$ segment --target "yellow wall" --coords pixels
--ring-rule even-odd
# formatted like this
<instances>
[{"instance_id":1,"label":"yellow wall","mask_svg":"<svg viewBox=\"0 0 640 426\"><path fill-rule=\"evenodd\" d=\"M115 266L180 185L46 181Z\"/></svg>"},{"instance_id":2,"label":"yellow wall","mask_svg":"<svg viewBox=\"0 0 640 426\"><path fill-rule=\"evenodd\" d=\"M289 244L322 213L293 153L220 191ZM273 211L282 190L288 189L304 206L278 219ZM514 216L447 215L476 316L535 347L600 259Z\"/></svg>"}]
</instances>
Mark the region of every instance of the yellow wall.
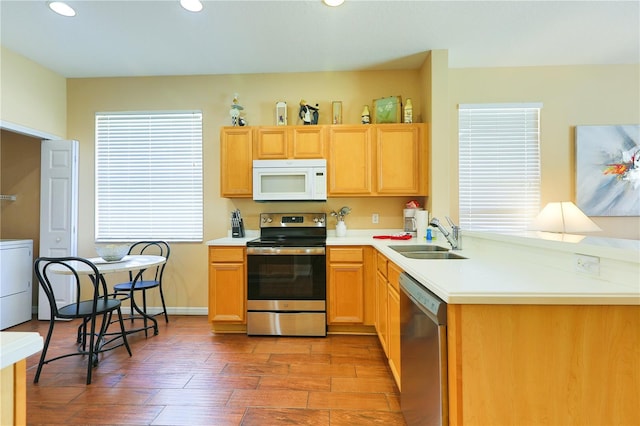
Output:
<instances>
[{"instance_id":1,"label":"yellow wall","mask_svg":"<svg viewBox=\"0 0 640 426\"><path fill-rule=\"evenodd\" d=\"M310 104L320 103L320 124L330 124L331 101L338 100L343 101L343 123L359 123L363 105L371 103L372 99L394 95L413 98L416 121L420 121L422 100L418 71L407 71L238 75L189 76L172 77L73 79L68 80L68 138L80 140L79 250L80 255L93 255L94 237L94 118L95 112L116 111L196 109L203 111L204 170L204 241L227 236L230 211L239 207L246 219L246 227L258 230L258 214L263 211L285 210L328 211L349 205L354 211L346 220L350 227L371 228L371 212L379 213L381 218L378 228L402 228L402 209L407 198L390 198L387 203L380 200L356 200L334 199L327 203L265 204L246 200L232 201L220 198L219 161L219 127L230 125L229 111L234 92L238 93L249 125L275 125L275 101L283 100L288 103L289 124L301 124L297 118L299 100L303 98ZM207 254L204 244L172 244L172 258L166 273L171 286L166 289L167 305L183 307L207 306Z\"/></svg>"},{"instance_id":2,"label":"yellow wall","mask_svg":"<svg viewBox=\"0 0 640 426\"><path fill-rule=\"evenodd\" d=\"M34 239L35 244L39 238L40 180L40 140L2 130L0 134L0 194L16 195L16 201L1 201L0 230L0 239ZM37 244L33 249L37 253Z\"/></svg>"},{"instance_id":3,"label":"yellow wall","mask_svg":"<svg viewBox=\"0 0 640 426\"><path fill-rule=\"evenodd\" d=\"M542 102L541 119L541 152L542 206L551 201L575 200L575 125L590 125L640 124L640 65L627 65L502 68L466 69L449 69L449 122L450 126L449 143L451 147L449 185L451 189L450 210L452 215L457 217L458 203L457 188L457 105L461 103ZM640 239L640 222L637 217L597 217L592 219L605 231L592 235L632 239Z\"/></svg>"},{"instance_id":4,"label":"yellow wall","mask_svg":"<svg viewBox=\"0 0 640 426\"><path fill-rule=\"evenodd\" d=\"M453 212L449 208L452 190L449 184L450 164L452 152L449 142L448 110L449 100L449 88L447 82L449 77L448 62L448 50L437 50L431 52L423 68L428 69L427 90L429 98L428 121L430 125L430 161L428 166L430 174L430 193L428 208L431 216L441 217L446 215L453 216Z\"/></svg>"},{"instance_id":5,"label":"yellow wall","mask_svg":"<svg viewBox=\"0 0 640 426\"><path fill-rule=\"evenodd\" d=\"M66 101L66 82L65 78L12 51L0 46L0 92L0 118L3 122L18 125L63 138L66 138L66 118L67 114Z\"/></svg>"}]
</instances>

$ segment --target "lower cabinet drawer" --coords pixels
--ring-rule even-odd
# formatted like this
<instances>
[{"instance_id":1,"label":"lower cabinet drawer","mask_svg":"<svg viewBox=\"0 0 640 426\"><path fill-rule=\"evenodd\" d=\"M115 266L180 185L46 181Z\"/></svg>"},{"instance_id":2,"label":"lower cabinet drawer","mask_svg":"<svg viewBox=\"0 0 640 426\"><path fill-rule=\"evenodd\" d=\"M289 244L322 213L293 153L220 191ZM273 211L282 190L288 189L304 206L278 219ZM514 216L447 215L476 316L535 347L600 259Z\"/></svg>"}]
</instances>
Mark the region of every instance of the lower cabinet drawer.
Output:
<instances>
[{"instance_id":1,"label":"lower cabinet drawer","mask_svg":"<svg viewBox=\"0 0 640 426\"><path fill-rule=\"evenodd\" d=\"M330 247L329 250L329 256L328 263L345 262L364 262L364 247Z\"/></svg>"},{"instance_id":2,"label":"lower cabinet drawer","mask_svg":"<svg viewBox=\"0 0 640 426\"><path fill-rule=\"evenodd\" d=\"M226 262L244 262L245 256L245 251L244 247L213 247L213 246L209 248L209 263Z\"/></svg>"},{"instance_id":3,"label":"lower cabinet drawer","mask_svg":"<svg viewBox=\"0 0 640 426\"><path fill-rule=\"evenodd\" d=\"M276 312L247 312L247 335L272 335L295 336L326 336L326 314L323 312L311 312L302 314L298 313Z\"/></svg>"}]
</instances>

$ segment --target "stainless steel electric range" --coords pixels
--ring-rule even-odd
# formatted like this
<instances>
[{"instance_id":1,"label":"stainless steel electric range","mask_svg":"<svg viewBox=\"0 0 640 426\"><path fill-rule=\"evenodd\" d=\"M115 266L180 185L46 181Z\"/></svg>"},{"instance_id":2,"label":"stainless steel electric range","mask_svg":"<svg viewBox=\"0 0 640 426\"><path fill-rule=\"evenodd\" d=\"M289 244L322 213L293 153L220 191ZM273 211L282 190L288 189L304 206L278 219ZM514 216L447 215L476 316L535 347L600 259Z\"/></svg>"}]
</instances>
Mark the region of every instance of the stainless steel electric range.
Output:
<instances>
[{"instance_id":1,"label":"stainless steel electric range","mask_svg":"<svg viewBox=\"0 0 640 426\"><path fill-rule=\"evenodd\" d=\"M326 213L261 213L260 218L260 238L247 242L248 297L247 334L252 335L315 336L326 336Z\"/></svg>"}]
</instances>

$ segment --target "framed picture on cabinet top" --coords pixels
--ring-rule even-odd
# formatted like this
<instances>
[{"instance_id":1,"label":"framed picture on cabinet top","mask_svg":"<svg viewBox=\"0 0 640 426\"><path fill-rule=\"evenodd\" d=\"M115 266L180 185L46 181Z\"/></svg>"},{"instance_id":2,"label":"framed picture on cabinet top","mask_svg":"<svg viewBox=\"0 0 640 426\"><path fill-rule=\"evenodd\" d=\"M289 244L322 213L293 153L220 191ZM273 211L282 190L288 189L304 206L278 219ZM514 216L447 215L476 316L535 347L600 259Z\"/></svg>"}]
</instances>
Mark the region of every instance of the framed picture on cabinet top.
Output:
<instances>
[{"instance_id":1,"label":"framed picture on cabinet top","mask_svg":"<svg viewBox=\"0 0 640 426\"><path fill-rule=\"evenodd\" d=\"M287 106L286 102L281 101L276 103L276 125L280 126L281 125L287 125Z\"/></svg>"},{"instance_id":2,"label":"framed picture on cabinet top","mask_svg":"<svg viewBox=\"0 0 640 426\"><path fill-rule=\"evenodd\" d=\"M373 108L372 123L401 123L402 111L402 102L400 96L392 96L390 97L382 98L373 100Z\"/></svg>"},{"instance_id":3,"label":"framed picture on cabinet top","mask_svg":"<svg viewBox=\"0 0 640 426\"><path fill-rule=\"evenodd\" d=\"M332 124L342 124L342 102L340 101L333 101L332 104Z\"/></svg>"}]
</instances>

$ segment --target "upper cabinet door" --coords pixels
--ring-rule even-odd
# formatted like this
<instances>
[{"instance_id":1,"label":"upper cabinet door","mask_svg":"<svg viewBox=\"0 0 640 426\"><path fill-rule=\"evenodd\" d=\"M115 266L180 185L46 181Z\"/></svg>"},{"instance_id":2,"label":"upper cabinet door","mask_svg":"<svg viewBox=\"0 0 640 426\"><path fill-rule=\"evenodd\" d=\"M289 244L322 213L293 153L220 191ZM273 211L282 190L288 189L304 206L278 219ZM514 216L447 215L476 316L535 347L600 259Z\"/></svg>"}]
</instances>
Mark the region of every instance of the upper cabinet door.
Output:
<instances>
[{"instance_id":1,"label":"upper cabinet door","mask_svg":"<svg viewBox=\"0 0 640 426\"><path fill-rule=\"evenodd\" d=\"M424 129L422 125L416 124L411 125L403 124L399 125L375 125L376 132L377 160L376 169L377 185L376 192L380 195L426 195L428 165L426 159L426 146L423 133Z\"/></svg>"},{"instance_id":2,"label":"upper cabinet door","mask_svg":"<svg viewBox=\"0 0 640 426\"><path fill-rule=\"evenodd\" d=\"M220 142L221 152L220 156L221 188L221 196L230 198L237 197L252 197L252 181L253 177L252 168L252 129L248 127L225 127L221 129L220 138Z\"/></svg>"},{"instance_id":3,"label":"upper cabinet door","mask_svg":"<svg viewBox=\"0 0 640 426\"><path fill-rule=\"evenodd\" d=\"M257 130L257 135L254 148L254 159L286 159L289 157L288 140L288 129L284 126L276 126L274 127L259 127Z\"/></svg>"},{"instance_id":4,"label":"upper cabinet door","mask_svg":"<svg viewBox=\"0 0 640 426\"><path fill-rule=\"evenodd\" d=\"M257 128L256 137L254 148L254 159L303 159L326 158L326 126L267 126Z\"/></svg>"},{"instance_id":5,"label":"upper cabinet door","mask_svg":"<svg viewBox=\"0 0 640 426\"><path fill-rule=\"evenodd\" d=\"M328 186L328 196L370 195L372 191L372 127L363 125L356 125L352 126L329 126L329 145L328 172L329 179Z\"/></svg>"},{"instance_id":6,"label":"upper cabinet door","mask_svg":"<svg viewBox=\"0 0 640 426\"><path fill-rule=\"evenodd\" d=\"M327 126L321 126L313 125L311 126L297 126L292 128L292 158L303 159L326 158L326 140Z\"/></svg>"}]
</instances>

